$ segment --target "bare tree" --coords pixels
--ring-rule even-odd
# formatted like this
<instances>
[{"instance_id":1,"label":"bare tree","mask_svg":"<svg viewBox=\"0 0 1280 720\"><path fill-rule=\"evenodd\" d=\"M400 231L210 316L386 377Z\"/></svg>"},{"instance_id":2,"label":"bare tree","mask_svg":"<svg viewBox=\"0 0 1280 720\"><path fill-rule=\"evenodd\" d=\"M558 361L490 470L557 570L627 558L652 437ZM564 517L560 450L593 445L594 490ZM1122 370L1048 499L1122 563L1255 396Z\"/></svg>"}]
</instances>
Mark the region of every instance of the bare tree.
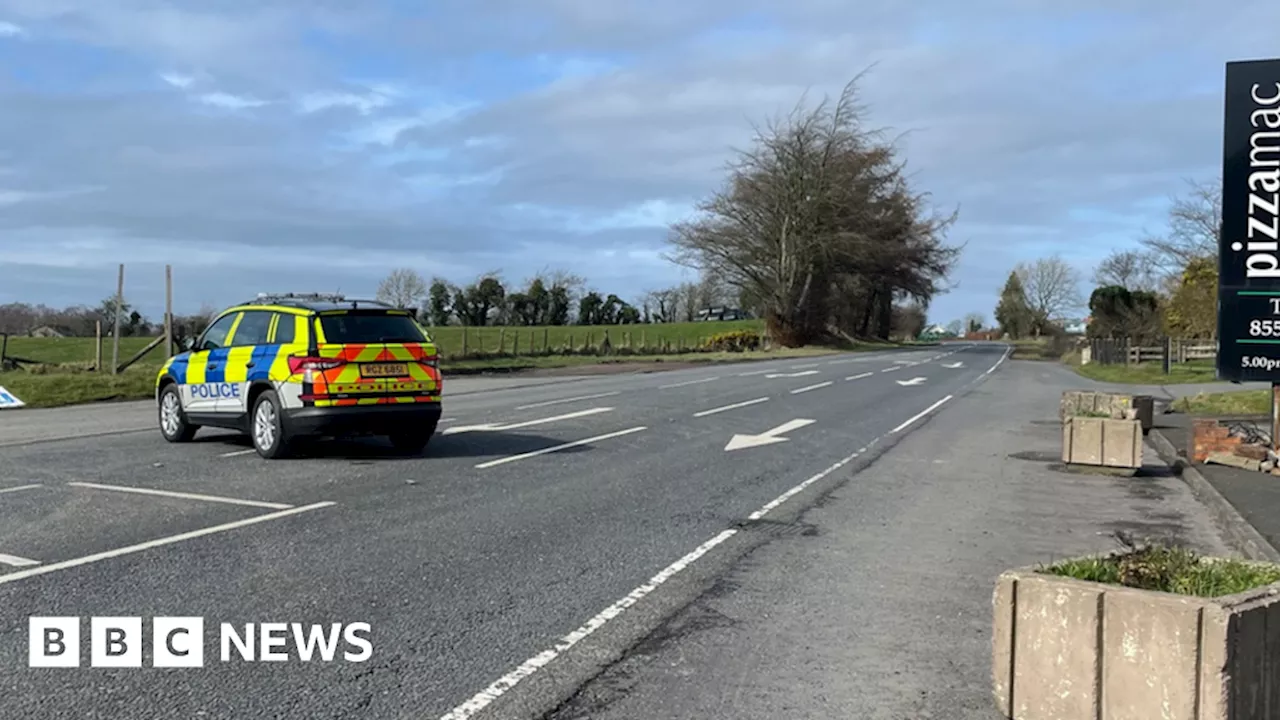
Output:
<instances>
[{"instance_id":1,"label":"bare tree","mask_svg":"<svg viewBox=\"0 0 1280 720\"><path fill-rule=\"evenodd\" d=\"M1194 260L1209 257L1216 257L1219 251L1219 242L1222 214L1220 181L1209 182L1188 181L1189 189L1186 195L1173 198L1168 217L1168 229L1164 235L1150 235L1140 241L1150 251L1155 267L1165 276L1180 277L1184 269Z\"/></svg>"},{"instance_id":2,"label":"bare tree","mask_svg":"<svg viewBox=\"0 0 1280 720\"><path fill-rule=\"evenodd\" d=\"M392 271L379 285L376 298L380 301L401 308L417 307L428 295L429 287L427 282L417 271L407 268L401 268Z\"/></svg>"},{"instance_id":3,"label":"bare tree","mask_svg":"<svg viewBox=\"0 0 1280 720\"><path fill-rule=\"evenodd\" d=\"M1046 330L1050 322L1062 318L1067 314L1080 309L1084 304L1079 288L1080 276L1077 270L1057 255L1047 258L1043 258L1029 264L1021 262L1015 270L1023 287L1027 304L1032 316L1033 329L1038 335Z\"/></svg>"},{"instance_id":4,"label":"bare tree","mask_svg":"<svg viewBox=\"0 0 1280 720\"><path fill-rule=\"evenodd\" d=\"M1116 250L1099 263L1094 272L1093 281L1098 287L1119 286L1131 290L1153 291L1157 285L1154 271L1159 262L1152 252L1141 252L1133 250Z\"/></svg>"},{"instance_id":5,"label":"bare tree","mask_svg":"<svg viewBox=\"0 0 1280 720\"><path fill-rule=\"evenodd\" d=\"M892 330L894 300L910 299L925 302L939 290L938 281L947 274L959 250L942 246L941 237L955 217L931 217L924 212L926 196L911 191L895 148L863 125L854 79L834 103L823 102L809 112L799 106L788 118L757 131L754 148L740 153L724 188L699 205L700 218L673 226L674 260L721 279L734 289L758 300L774 339L784 346L804 345L830 333L833 325L886 338Z\"/></svg>"}]
</instances>

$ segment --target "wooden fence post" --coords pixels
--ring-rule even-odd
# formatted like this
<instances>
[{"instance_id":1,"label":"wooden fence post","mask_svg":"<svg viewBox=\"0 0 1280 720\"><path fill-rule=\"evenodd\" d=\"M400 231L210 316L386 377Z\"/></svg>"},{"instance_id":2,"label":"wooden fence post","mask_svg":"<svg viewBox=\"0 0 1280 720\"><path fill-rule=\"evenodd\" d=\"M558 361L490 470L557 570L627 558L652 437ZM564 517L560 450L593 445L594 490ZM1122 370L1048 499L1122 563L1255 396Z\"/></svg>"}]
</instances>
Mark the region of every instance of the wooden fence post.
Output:
<instances>
[{"instance_id":1,"label":"wooden fence post","mask_svg":"<svg viewBox=\"0 0 1280 720\"><path fill-rule=\"evenodd\" d=\"M121 318L123 307L124 269L124 264L119 264L117 291L115 302L112 360L112 374L118 374Z\"/></svg>"},{"instance_id":2,"label":"wooden fence post","mask_svg":"<svg viewBox=\"0 0 1280 720\"><path fill-rule=\"evenodd\" d=\"M173 358L175 347L174 349L172 298L172 277L171 266L167 264L165 268L166 296L165 303L165 325L166 347L166 357Z\"/></svg>"},{"instance_id":3,"label":"wooden fence post","mask_svg":"<svg viewBox=\"0 0 1280 720\"><path fill-rule=\"evenodd\" d=\"M102 372L103 354L102 322L99 320L95 322L95 364L94 366L95 372Z\"/></svg>"}]
</instances>

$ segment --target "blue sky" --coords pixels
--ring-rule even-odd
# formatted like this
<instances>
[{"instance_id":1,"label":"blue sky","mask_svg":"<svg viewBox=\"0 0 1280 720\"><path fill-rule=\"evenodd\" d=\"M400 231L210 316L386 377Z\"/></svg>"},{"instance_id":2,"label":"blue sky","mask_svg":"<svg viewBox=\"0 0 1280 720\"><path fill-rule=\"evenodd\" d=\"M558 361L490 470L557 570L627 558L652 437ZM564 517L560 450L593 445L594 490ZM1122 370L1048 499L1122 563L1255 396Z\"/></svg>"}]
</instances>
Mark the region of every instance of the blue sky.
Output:
<instances>
[{"instance_id":1,"label":"blue sky","mask_svg":"<svg viewBox=\"0 0 1280 720\"><path fill-rule=\"evenodd\" d=\"M369 295L389 269L405 266L460 282L493 270L516 282L547 267L577 272L598 289L631 298L684 279L682 271L663 260L668 225L719 184L731 148L749 142L750 124L787 111L806 92L820 98L874 64L862 85L871 123L898 131L917 184L943 210L961 210L950 240L967 246L948 293L936 299L931 315L941 322L975 311L989 317L1000 287L1015 262L1059 253L1088 277L1099 258L1163 227L1169 199L1191 180L1214 180L1219 166L1223 63L1276 55L1280 5L1272 1L1198 2L987 0L966 1L728 0L444 0L440 2L304 0L0 0L0 302L94 303L113 291L117 263L126 263L129 299L151 315L163 309L163 264L173 264L178 311L224 305L265 290L334 290Z\"/></svg>"}]
</instances>

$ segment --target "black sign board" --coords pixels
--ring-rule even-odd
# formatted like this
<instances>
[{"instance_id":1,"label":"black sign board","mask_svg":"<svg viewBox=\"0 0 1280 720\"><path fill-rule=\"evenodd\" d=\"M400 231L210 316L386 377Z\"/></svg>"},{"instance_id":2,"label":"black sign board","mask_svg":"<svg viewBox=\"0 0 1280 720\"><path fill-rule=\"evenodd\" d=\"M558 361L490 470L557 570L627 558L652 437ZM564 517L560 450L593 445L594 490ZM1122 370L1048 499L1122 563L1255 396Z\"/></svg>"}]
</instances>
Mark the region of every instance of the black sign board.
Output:
<instances>
[{"instance_id":1,"label":"black sign board","mask_svg":"<svg viewBox=\"0 0 1280 720\"><path fill-rule=\"evenodd\" d=\"M1217 371L1219 378L1236 382L1280 382L1280 59L1227 63L1226 72L1222 213L1219 259L1218 334Z\"/></svg>"}]
</instances>

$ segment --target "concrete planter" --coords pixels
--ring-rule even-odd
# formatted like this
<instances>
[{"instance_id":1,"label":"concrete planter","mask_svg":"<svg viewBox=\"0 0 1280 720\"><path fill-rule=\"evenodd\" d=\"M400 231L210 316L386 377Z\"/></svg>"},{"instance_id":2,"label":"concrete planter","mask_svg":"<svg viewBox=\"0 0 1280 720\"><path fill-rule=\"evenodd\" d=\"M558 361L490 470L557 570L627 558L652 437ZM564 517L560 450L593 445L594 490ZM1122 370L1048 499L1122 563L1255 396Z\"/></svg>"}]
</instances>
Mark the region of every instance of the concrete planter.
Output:
<instances>
[{"instance_id":1,"label":"concrete planter","mask_svg":"<svg viewBox=\"0 0 1280 720\"><path fill-rule=\"evenodd\" d=\"M1198 598L1062 578L1027 569L1007 572L999 578L994 594L993 676L996 705L1004 717L1014 720L1268 720L1280 717L1280 583L1237 595L1214 598Z\"/></svg>"},{"instance_id":2,"label":"concrete planter","mask_svg":"<svg viewBox=\"0 0 1280 720\"><path fill-rule=\"evenodd\" d=\"M1067 464L1099 466L1137 470L1142 467L1143 453L1143 434L1140 421L1076 416L1066 418L1063 425L1063 443L1062 462Z\"/></svg>"},{"instance_id":3,"label":"concrete planter","mask_svg":"<svg viewBox=\"0 0 1280 720\"><path fill-rule=\"evenodd\" d=\"M1136 419L1140 421L1143 433L1149 432L1153 425L1155 404L1153 396L1089 391L1068 391L1063 393L1060 405L1060 419L1064 422L1069 418L1085 413L1102 413L1113 419Z\"/></svg>"}]
</instances>

